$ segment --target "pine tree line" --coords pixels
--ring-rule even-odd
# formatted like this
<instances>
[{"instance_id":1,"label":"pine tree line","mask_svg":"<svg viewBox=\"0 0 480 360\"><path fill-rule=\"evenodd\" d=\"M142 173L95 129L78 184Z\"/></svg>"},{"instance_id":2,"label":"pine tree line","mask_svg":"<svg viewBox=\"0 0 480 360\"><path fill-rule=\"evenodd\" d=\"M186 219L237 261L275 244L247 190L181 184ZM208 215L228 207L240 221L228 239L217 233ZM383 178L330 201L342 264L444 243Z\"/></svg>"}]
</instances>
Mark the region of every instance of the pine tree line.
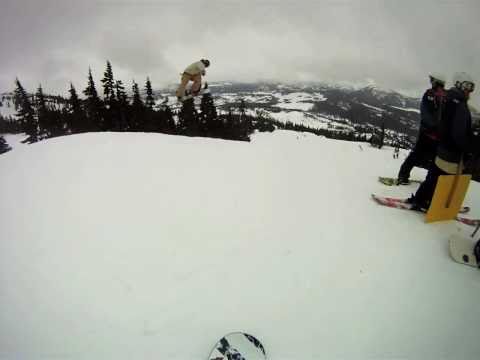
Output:
<instances>
[{"instance_id":1,"label":"pine tree line","mask_svg":"<svg viewBox=\"0 0 480 360\"><path fill-rule=\"evenodd\" d=\"M23 129L19 121L18 121L12 117L4 117L0 115L0 134L4 133L8 133L13 134L20 133L24 130Z\"/></svg>"},{"instance_id":2,"label":"pine tree line","mask_svg":"<svg viewBox=\"0 0 480 360\"><path fill-rule=\"evenodd\" d=\"M361 125L354 125L354 130L338 129L334 126L324 129L311 128L307 126L276 121L264 111L257 111L255 116L246 115L247 104L242 99L235 111L231 108L223 114L218 111L209 92L202 94L200 107L198 111L192 98L184 101L179 111L173 111L166 102L156 105L151 80L147 77L144 88L145 98L141 96L139 84L132 80L131 95L127 94L124 82L115 78L111 63L107 61L106 68L101 80L102 96L98 93L91 69L89 69L87 86L82 92L84 97L80 98L76 89L71 82L68 99L57 96L45 96L41 84L34 94L29 94L17 78L13 101L16 107L19 121L15 122L7 119L0 119L0 132L17 132L21 130L28 135L27 142L33 142L52 137L85 132L108 131L155 132L191 136L201 136L248 141L251 134L256 131L272 131L277 128L298 131L309 132L335 139L354 141L368 141L383 144L386 136L384 128L379 135L377 130ZM404 147L410 146L400 137L394 141L390 139L389 143Z\"/></svg>"},{"instance_id":3,"label":"pine tree line","mask_svg":"<svg viewBox=\"0 0 480 360\"><path fill-rule=\"evenodd\" d=\"M68 99L56 97L54 102L48 101L40 85L34 94L28 94L17 77L15 85L14 101L19 121L19 128L29 136L25 141L31 143L44 139L57 136L86 132L105 131L132 131L155 132L193 136L206 136L237 140L249 140L249 134L254 131L247 117L218 114L211 94L205 93L201 98L200 112L195 108L194 99L184 101L180 110L174 113L166 103L156 105L151 80L147 77L145 85L145 99L141 96L139 84L132 80L131 96L128 95L123 82L115 78L111 63L108 61L101 82L103 96L99 95L91 69L89 69L87 86L83 91L84 98L80 98L74 85L70 84ZM4 128L5 132L13 129L11 121L0 118L0 132Z\"/></svg>"}]
</instances>

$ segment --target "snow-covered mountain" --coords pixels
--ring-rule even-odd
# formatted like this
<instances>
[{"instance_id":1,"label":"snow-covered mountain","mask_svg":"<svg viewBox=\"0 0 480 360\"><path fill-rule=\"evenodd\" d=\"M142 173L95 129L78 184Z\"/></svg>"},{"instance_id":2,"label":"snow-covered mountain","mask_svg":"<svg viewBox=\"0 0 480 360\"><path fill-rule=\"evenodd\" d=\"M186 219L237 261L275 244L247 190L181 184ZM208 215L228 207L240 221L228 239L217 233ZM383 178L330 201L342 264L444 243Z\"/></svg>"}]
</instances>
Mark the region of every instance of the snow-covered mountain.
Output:
<instances>
[{"instance_id":1,"label":"snow-covered mountain","mask_svg":"<svg viewBox=\"0 0 480 360\"><path fill-rule=\"evenodd\" d=\"M251 83L222 82L209 84L210 91L215 100L215 105L222 111L239 111L243 107L247 114L260 114L284 123L288 122L305 125L311 128L320 129L328 128L347 132L370 133L378 132L383 124L387 130L387 137L391 140L397 138L399 134L405 134L410 138L410 142L414 141L418 131L420 94L418 98L409 97L392 90L383 90L372 85L364 87L343 86L332 84L301 83L295 84L273 83ZM168 99L168 104L175 110L181 108L174 95L175 85L154 92L156 102L159 107ZM2 93L0 97L0 115L7 116L15 116L16 112L13 105L13 93ZM54 106L58 108L63 107L61 97L47 95L47 100ZM480 126L480 114L474 112L474 118Z\"/></svg>"},{"instance_id":2,"label":"snow-covered mountain","mask_svg":"<svg viewBox=\"0 0 480 360\"><path fill-rule=\"evenodd\" d=\"M4 92L0 94L0 116L6 118L11 118L15 119L18 112L15 105L15 97L14 92ZM57 95L53 95L45 94L45 101L48 106L53 109L61 109L65 106L66 99L61 96ZM29 94L29 95L33 104L35 99L33 94Z\"/></svg>"},{"instance_id":3,"label":"snow-covered mountain","mask_svg":"<svg viewBox=\"0 0 480 360\"><path fill-rule=\"evenodd\" d=\"M14 150L0 156L0 349L1 359L205 359L219 337L231 331L242 330L256 335L265 345L269 359L475 359L480 351L478 337L479 270L452 262L446 246L451 233L468 237L472 229L455 222L425 224L420 213L384 208L370 200L371 193L405 197L415 190L415 186L386 187L377 182L378 175L395 175L406 153L402 150L400 159L392 159L392 148L375 149L365 144L332 140L310 134L279 131L256 134L250 143L144 133L94 133L53 138L31 145L20 144L20 137L6 136ZM480 217L480 184L472 183L465 202L473 207L471 217ZM422 179L425 171L414 168L413 177Z\"/></svg>"},{"instance_id":4,"label":"snow-covered mountain","mask_svg":"<svg viewBox=\"0 0 480 360\"><path fill-rule=\"evenodd\" d=\"M11 117L16 117L17 113L17 110L15 109L14 94L11 92L3 92L5 93L0 93L0 116L8 118Z\"/></svg>"},{"instance_id":5,"label":"snow-covered mountain","mask_svg":"<svg viewBox=\"0 0 480 360\"><path fill-rule=\"evenodd\" d=\"M363 125L378 129L383 122L388 129L414 137L417 133L419 121L419 99L408 97L394 91L381 90L373 86L359 88L327 84L246 83L224 82L209 84L216 103L222 110L239 109L243 100L247 110L254 112L260 110L279 121L289 121L317 128L332 126L352 130L354 125ZM158 98L169 97L171 103L175 102L173 94L173 87L155 92Z\"/></svg>"}]
</instances>

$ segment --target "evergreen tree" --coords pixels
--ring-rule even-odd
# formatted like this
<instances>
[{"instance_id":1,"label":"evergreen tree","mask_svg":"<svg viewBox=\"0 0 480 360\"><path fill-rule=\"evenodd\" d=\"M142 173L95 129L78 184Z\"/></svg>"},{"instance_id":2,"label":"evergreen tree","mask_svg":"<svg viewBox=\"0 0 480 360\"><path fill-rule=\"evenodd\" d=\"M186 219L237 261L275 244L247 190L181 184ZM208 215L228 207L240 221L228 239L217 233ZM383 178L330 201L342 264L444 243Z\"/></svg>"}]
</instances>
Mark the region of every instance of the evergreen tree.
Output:
<instances>
[{"instance_id":1,"label":"evergreen tree","mask_svg":"<svg viewBox=\"0 0 480 360\"><path fill-rule=\"evenodd\" d=\"M243 118L245 116L246 112L246 104L244 99L241 99L240 103L239 112L240 110L240 114Z\"/></svg>"},{"instance_id":2,"label":"evergreen tree","mask_svg":"<svg viewBox=\"0 0 480 360\"><path fill-rule=\"evenodd\" d=\"M145 85L146 95L146 105L148 109L153 109L153 108L155 104L151 82L149 78L147 76L146 87Z\"/></svg>"},{"instance_id":3,"label":"evergreen tree","mask_svg":"<svg viewBox=\"0 0 480 360\"><path fill-rule=\"evenodd\" d=\"M172 134L176 132L176 126L172 110L169 106L165 104L162 109L164 119L165 127L164 132Z\"/></svg>"},{"instance_id":4,"label":"evergreen tree","mask_svg":"<svg viewBox=\"0 0 480 360\"><path fill-rule=\"evenodd\" d=\"M45 97L43 91L41 84L36 93L35 97L37 117L39 133L39 137L40 136L44 138L49 136L50 129L49 128L52 124L50 123L49 112L47 108Z\"/></svg>"},{"instance_id":5,"label":"evergreen tree","mask_svg":"<svg viewBox=\"0 0 480 360\"><path fill-rule=\"evenodd\" d=\"M119 112L118 108L118 104L116 100L115 87L115 82L111 64L108 60L106 69L104 73L104 78L101 80L103 84L104 100L104 104L105 108L103 117L104 119L105 130L119 130L118 118Z\"/></svg>"},{"instance_id":6,"label":"evergreen tree","mask_svg":"<svg viewBox=\"0 0 480 360\"><path fill-rule=\"evenodd\" d=\"M199 119L201 128L203 132L210 133L215 132L219 130L219 127L217 123L217 118L218 116L216 107L215 107L212 95L210 93L206 93L202 96L200 108L201 114Z\"/></svg>"},{"instance_id":7,"label":"evergreen tree","mask_svg":"<svg viewBox=\"0 0 480 360\"><path fill-rule=\"evenodd\" d=\"M10 150L12 150L11 149L5 140L3 136L0 135L0 154L4 153Z\"/></svg>"},{"instance_id":8,"label":"evergreen tree","mask_svg":"<svg viewBox=\"0 0 480 360\"><path fill-rule=\"evenodd\" d=\"M125 131L129 130L129 125L127 119L128 102L127 95L125 89L121 80L117 80L115 84L117 115L117 125L116 130Z\"/></svg>"},{"instance_id":9,"label":"evergreen tree","mask_svg":"<svg viewBox=\"0 0 480 360\"><path fill-rule=\"evenodd\" d=\"M144 105L140 95L138 84L134 81L133 82L132 90L133 92L133 106L136 107L143 107Z\"/></svg>"},{"instance_id":10,"label":"evergreen tree","mask_svg":"<svg viewBox=\"0 0 480 360\"><path fill-rule=\"evenodd\" d=\"M128 100L127 95L125 91L125 86L124 88L123 83L121 80L117 80L115 84L116 98L117 102L125 106L128 104Z\"/></svg>"},{"instance_id":11,"label":"evergreen tree","mask_svg":"<svg viewBox=\"0 0 480 360\"><path fill-rule=\"evenodd\" d=\"M136 131L140 131L145 129L144 122L145 124L145 106L141 98L138 85L134 80L133 82L132 90L133 94L132 113L130 119L130 126L131 130Z\"/></svg>"},{"instance_id":12,"label":"evergreen tree","mask_svg":"<svg viewBox=\"0 0 480 360\"><path fill-rule=\"evenodd\" d=\"M178 115L179 119L179 132L183 134L190 135L197 135L198 131L197 112L194 105L194 99L190 97L190 99L183 101L181 110Z\"/></svg>"},{"instance_id":13,"label":"evergreen tree","mask_svg":"<svg viewBox=\"0 0 480 360\"><path fill-rule=\"evenodd\" d=\"M77 133L89 131L93 130L94 127L88 123L85 112L82 108L81 102L78 96L75 88L71 82L69 91L70 95L68 102L68 119L69 117L68 126L72 133Z\"/></svg>"},{"instance_id":14,"label":"evergreen tree","mask_svg":"<svg viewBox=\"0 0 480 360\"><path fill-rule=\"evenodd\" d=\"M200 108L202 115L203 116L209 120L215 119L218 116L216 107L215 107L212 95L209 93L207 93L202 96Z\"/></svg>"},{"instance_id":15,"label":"evergreen tree","mask_svg":"<svg viewBox=\"0 0 480 360\"><path fill-rule=\"evenodd\" d=\"M379 141L379 149L380 149L384 146L385 136L385 121L383 121L381 127L381 131Z\"/></svg>"},{"instance_id":16,"label":"evergreen tree","mask_svg":"<svg viewBox=\"0 0 480 360\"><path fill-rule=\"evenodd\" d=\"M111 64L108 60L107 63L107 67L104 73L104 78L100 81L103 83L104 95L104 100L106 105L111 105L111 102L115 100L115 92L114 90L115 86L115 82L112 68Z\"/></svg>"},{"instance_id":17,"label":"evergreen tree","mask_svg":"<svg viewBox=\"0 0 480 360\"><path fill-rule=\"evenodd\" d=\"M105 126L102 117L102 103L98 95L93 78L92 73L90 68L89 71L88 83L87 88L83 92L86 96L86 113L90 123L92 124L95 130L104 130Z\"/></svg>"},{"instance_id":18,"label":"evergreen tree","mask_svg":"<svg viewBox=\"0 0 480 360\"><path fill-rule=\"evenodd\" d=\"M18 108L18 116L22 125L24 132L28 135L27 142L34 142L38 141L38 125L36 120L33 106L27 93L18 79L16 79L15 100L16 104Z\"/></svg>"}]
</instances>

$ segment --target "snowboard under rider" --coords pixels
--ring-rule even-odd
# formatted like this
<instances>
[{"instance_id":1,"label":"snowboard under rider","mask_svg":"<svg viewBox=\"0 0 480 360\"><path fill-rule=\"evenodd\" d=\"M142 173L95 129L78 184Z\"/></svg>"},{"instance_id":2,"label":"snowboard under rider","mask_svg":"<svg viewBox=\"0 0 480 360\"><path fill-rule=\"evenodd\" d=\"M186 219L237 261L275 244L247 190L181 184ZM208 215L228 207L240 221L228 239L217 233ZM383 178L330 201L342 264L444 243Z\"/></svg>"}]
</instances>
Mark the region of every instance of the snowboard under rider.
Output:
<instances>
[{"instance_id":1,"label":"snowboard under rider","mask_svg":"<svg viewBox=\"0 0 480 360\"><path fill-rule=\"evenodd\" d=\"M201 61L193 63L186 68L182 74L181 81L176 93L177 98L182 99L185 95L185 91L188 84L191 80L193 83L191 89L192 95L195 96L199 93L201 88L202 76L206 76L206 68L210 66L210 61L206 59L199 60Z\"/></svg>"}]
</instances>

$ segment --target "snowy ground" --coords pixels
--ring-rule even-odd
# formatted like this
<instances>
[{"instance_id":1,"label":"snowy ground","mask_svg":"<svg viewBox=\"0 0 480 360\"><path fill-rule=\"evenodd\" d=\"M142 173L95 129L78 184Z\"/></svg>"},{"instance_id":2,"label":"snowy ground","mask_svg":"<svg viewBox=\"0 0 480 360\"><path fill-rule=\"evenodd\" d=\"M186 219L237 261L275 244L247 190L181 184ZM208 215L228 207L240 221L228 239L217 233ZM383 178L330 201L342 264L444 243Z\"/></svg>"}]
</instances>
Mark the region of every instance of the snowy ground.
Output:
<instances>
[{"instance_id":1,"label":"snowy ground","mask_svg":"<svg viewBox=\"0 0 480 360\"><path fill-rule=\"evenodd\" d=\"M391 106L391 107L396 109L405 111L409 112L413 112L420 113L420 110L419 109L411 108L404 108L393 106Z\"/></svg>"},{"instance_id":2,"label":"snowy ground","mask_svg":"<svg viewBox=\"0 0 480 360\"><path fill-rule=\"evenodd\" d=\"M271 112L267 111L266 113L271 117L276 120L282 123L290 122L294 124L302 125L307 126L313 129L327 129L330 125L337 124L327 119L320 116L314 115L310 115L304 112L300 111L289 111Z\"/></svg>"},{"instance_id":3,"label":"snowy ground","mask_svg":"<svg viewBox=\"0 0 480 360\"><path fill-rule=\"evenodd\" d=\"M384 113L382 112L386 111L382 109L368 104L364 103L361 104L364 105L364 106L376 111L380 113Z\"/></svg>"},{"instance_id":4,"label":"snowy ground","mask_svg":"<svg viewBox=\"0 0 480 360\"><path fill-rule=\"evenodd\" d=\"M405 196L416 187L388 188L375 181L378 175L395 175L402 160L392 159L392 149L376 150L364 144L335 141L308 134L281 131L257 135L251 143L152 134L100 133L60 137L32 145L18 146L0 158L0 359L205 359L219 336L238 329L253 333L264 343L270 359L475 359L480 351L478 337L480 285L480 272L450 260L446 241L451 233L469 234L472 230L454 222L425 224L420 214L381 207L369 199L370 192ZM473 207L472 217L480 217L480 185L473 183L466 202ZM414 176L420 178L425 172L416 169Z\"/></svg>"},{"instance_id":5,"label":"snowy ground","mask_svg":"<svg viewBox=\"0 0 480 360\"><path fill-rule=\"evenodd\" d=\"M7 117L13 116L14 117L17 115L18 111L14 108L13 104L6 101L4 101L3 106L0 106L0 115Z\"/></svg>"},{"instance_id":6,"label":"snowy ground","mask_svg":"<svg viewBox=\"0 0 480 360\"><path fill-rule=\"evenodd\" d=\"M21 141L26 139L28 135L24 134L2 134L2 135L10 147L13 149L20 146L25 146L25 144L21 143Z\"/></svg>"}]
</instances>

